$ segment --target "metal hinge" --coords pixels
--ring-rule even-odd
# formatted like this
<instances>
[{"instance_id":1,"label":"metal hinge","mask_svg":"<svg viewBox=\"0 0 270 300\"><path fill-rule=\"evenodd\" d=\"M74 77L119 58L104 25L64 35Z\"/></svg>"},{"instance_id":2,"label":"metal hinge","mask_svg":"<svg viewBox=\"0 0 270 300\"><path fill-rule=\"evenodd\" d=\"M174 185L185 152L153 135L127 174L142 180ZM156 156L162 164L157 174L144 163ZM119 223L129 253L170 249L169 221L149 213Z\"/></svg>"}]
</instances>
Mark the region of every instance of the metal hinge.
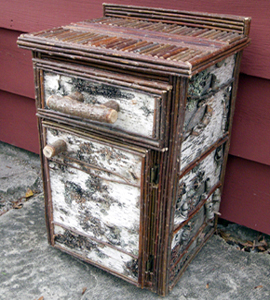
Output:
<instances>
[{"instance_id":1,"label":"metal hinge","mask_svg":"<svg viewBox=\"0 0 270 300\"><path fill-rule=\"evenodd\" d=\"M154 259L153 255L150 255L149 258L146 263L146 272L153 272Z\"/></svg>"},{"instance_id":2,"label":"metal hinge","mask_svg":"<svg viewBox=\"0 0 270 300\"><path fill-rule=\"evenodd\" d=\"M151 168L150 181L152 183L155 185L157 185L159 181L159 175L160 169L159 165L155 165L155 166Z\"/></svg>"}]
</instances>

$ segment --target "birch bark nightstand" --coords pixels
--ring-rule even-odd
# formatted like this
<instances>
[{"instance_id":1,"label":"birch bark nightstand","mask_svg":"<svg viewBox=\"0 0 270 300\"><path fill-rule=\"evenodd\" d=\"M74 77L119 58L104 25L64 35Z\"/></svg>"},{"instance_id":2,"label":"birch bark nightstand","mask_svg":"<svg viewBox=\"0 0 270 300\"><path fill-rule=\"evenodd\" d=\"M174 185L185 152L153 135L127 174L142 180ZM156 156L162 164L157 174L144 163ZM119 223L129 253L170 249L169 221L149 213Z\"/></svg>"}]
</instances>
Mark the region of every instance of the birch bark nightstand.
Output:
<instances>
[{"instance_id":1,"label":"birch bark nightstand","mask_svg":"<svg viewBox=\"0 0 270 300\"><path fill-rule=\"evenodd\" d=\"M49 242L53 246L109 272L142 288L146 288L161 295L166 295L173 287L189 263L215 231L215 217L218 213L229 147L242 50L249 44L250 18L150 8L104 4L104 18L80 22L32 34L21 35L17 41L20 47L32 50L36 89L36 100L45 196L46 218Z\"/></svg>"}]
</instances>

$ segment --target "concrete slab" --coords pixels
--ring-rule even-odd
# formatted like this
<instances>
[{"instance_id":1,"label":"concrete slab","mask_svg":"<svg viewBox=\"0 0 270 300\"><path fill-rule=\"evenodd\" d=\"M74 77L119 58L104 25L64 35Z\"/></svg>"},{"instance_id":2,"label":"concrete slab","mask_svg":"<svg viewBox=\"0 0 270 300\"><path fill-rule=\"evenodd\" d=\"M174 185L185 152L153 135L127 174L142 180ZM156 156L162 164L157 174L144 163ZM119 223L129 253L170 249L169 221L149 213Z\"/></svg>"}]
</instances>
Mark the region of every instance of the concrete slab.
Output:
<instances>
[{"instance_id":1,"label":"concrete slab","mask_svg":"<svg viewBox=\"0 0 270 300\"><path fill-rule=\"evenodd\" d=\"M1 259L0 272L0 300L18 299L22 300L37 299L43 296L45 300L67 300L136 299L156 299L160 297L148 291L139 289L113 276L90 265L80 261L48 245L45 226L43 203L43 196L39 195L26 203L21 210L11 210L0 217L0 255ZM270 299L270 256L265 254L256 254L238 251L218 237L214 235L190 265L170 295L165 299L181 299L220 300L233 299L238 300ZM85 295L81 294L86 287Z\"/></svg>"},{"instance_id":2,"label":"concrete slab","mask_svg":"<svg viewBox=\"0 0 270 300\"><path fill-rule=\"evenodd\" d=\"M18 201L20 198L24 197L28 189L35 190L35 192L41 192L41 176L40 161L39 156L35 154L4 143L0 142L0 215L5 212L12 208L14 202Z\"/></svg>"},{"instance_id":3,"label":"concrete slab","mask_svg":"<svg viewBox=\"0 0 270 300\"><path fill-rule=\"evenodd\" d=\"M0 300L16 299L25 300L39 300L42 296L44 300L105 300L109 299L118 300L146 299L150 300L162 298L146 290L141 290L130 284L90 265L76 259L48 245L44 217L43 195L39 194L25 203L20 210L11 209L0 217ZM213 236L189 266L177 285L165 299L173 300L232 300L270 300L270 255L266 254L242 252L231 246L218 236ZM27 168L38 168L36 158L32 159L21 159L23 165L27 160ZM19 186L29 187L27 182ZM16 167L12 167L16 176ZM4 179L0 178L0 187ZM21 163L18 162L18 171ZM29 184L34 181L29 179ZM16 190L16 182L13 186ZM22 156L18 153L17 158Z\"/></svg>"}]
</instances>

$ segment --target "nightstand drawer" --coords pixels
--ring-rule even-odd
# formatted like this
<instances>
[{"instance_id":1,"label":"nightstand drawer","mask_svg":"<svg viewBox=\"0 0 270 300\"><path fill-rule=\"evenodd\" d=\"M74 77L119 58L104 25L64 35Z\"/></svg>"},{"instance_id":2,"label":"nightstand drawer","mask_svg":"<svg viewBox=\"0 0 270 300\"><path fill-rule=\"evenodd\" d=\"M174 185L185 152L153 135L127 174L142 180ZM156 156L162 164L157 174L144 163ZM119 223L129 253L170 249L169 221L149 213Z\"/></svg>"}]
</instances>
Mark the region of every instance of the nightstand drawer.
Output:
<instances>
[{"instance_id":1,"label":"nightstand drawer","mask_svg":"<svg viewBox=\"0 0 270 300\"><path fill-rule=\"evenodd\" d=\"M168 118L167 107L168 103L167 99L171 86L163 82L143 80L133 76L128 75L124 76L120 74L102 71L85 67L80 67L76 66L76 69L80 68L81 72L79 77L71 65L66 64L60 67L62 71L46 67L42 64L43 91L42 100L42 106L39 110L39 114L45 117L71 124L88 128L93 131L106 135L110 137L131 140L138 144L147 145L158 148L164 147L166 143L165 129Z\"/></svg>"}]
</instances>

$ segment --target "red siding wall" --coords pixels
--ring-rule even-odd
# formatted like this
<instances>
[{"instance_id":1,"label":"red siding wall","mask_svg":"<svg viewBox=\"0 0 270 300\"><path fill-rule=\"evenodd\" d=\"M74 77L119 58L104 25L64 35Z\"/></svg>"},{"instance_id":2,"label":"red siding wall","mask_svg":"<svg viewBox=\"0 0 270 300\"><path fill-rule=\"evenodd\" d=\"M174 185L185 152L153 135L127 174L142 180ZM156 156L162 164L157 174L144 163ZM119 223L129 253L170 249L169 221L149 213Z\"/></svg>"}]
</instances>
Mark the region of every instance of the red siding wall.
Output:
<instances>
[{"instance_id":1,"label":"red siding wall","mask_svg":"<svg viewBox=\"0 0 270 300\"><path fill-rule=\"evenodd\" d=\"M221 211L223 216L228 216L227 219L250 227L256 230L262 231L269 234L269 219L270 197L270 169L269 165L260 164L252 161L231 156L227 165L227 172L222 201L222 209Z\"/></svg>"},{"instance_id":2,"label":"red siding wall","mask_svg":"<svg viewBox=\"0 0 270 300\"><path fill-rule=\"evenodd\" d=\"M230 153L236 156L264 164L270 165L270 80L245 75L241 73L239 84L234 120Z\"/></svg>"},{"instance_id":3,"label":"red siding wall","mask_svg":"<svg viewBox=\"0 0 270 300\"><path fill-rule=\"evenodd\" d=\"M203 1L191 0L169 0L165 2L161 0L139 0L117 1L112 1L112 3L159 7L183 10L202 11L217 13L223 13L248 16L252 16L251 32L252 44L244 51L234 123L231 148L226 175L223 199L221 210L222 217L226 219L266 233L270 234L270 224L268 220L270 212L270 111L269 97L270 93L270 0L252 0L207 0ZM38 143L35 116L33 75L30 52L18 49L16 45L16 39L21 32L32 32L85 19L96 18L102 16L102 0L96 0L64 0L55 1L51 0L24 0L10 1L2 0L0 4L0 130L0 140L36 152L38 151Z\"/></svg>"},{"instance_id":4,"label":"red siding wall","mask_svg":"<svg viewBox=\"0 0 270 300\"><path fill-rule=\"evenodd\" d=\"M0 125L0 129L1 141L9 143L25 149L31 151L38 153L39 150L37 138L38 132L37 130L35 113L36 113L33 99L28 98L14 94L2 91L0 91L0 118L1 122Z\"/></svg>"}]
</instances>

